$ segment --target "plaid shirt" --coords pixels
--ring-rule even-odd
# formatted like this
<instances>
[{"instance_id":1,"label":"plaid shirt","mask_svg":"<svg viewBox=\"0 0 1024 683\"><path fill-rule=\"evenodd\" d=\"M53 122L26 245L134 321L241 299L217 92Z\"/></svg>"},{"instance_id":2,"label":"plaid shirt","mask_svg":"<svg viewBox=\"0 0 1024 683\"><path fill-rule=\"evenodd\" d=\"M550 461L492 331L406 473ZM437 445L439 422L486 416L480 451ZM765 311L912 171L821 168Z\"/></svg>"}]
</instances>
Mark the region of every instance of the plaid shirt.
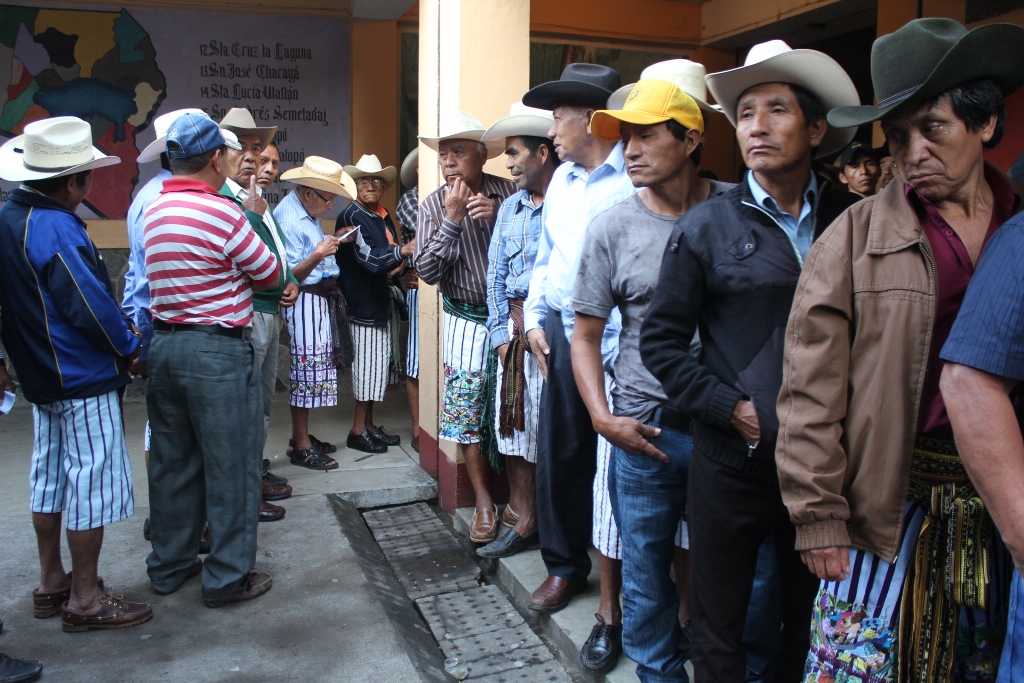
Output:
<instances>
[{"instance_id":1,"label":"plaid shirt","mask_svg":"<svg viewBox=\"0 0 1024 683\"><path fill-rule=\"evenodd\" d=\"M521 190L503 202L499 210L488 253L487 290L488 319L487 326L493 347L497 347L510 341L508 326L509 309L508 300L513 299L526 299L542 226L542 205L534 206L527 190Z\"/></svg>"},{"instance_id":2,"label":"plaid shirt","mask_svg":"<svg viewBox=\"0 0 1024 683\"><path fill-rule=\"evenodd\" d=\"M416 237L418 206L418 186L407 191L401 196L396 209L396 214L401 226L401 239L402 245L406 245ZM410 270L414 270L414 257L410 256L406 260Z\"/></svg>"}]
</instances>

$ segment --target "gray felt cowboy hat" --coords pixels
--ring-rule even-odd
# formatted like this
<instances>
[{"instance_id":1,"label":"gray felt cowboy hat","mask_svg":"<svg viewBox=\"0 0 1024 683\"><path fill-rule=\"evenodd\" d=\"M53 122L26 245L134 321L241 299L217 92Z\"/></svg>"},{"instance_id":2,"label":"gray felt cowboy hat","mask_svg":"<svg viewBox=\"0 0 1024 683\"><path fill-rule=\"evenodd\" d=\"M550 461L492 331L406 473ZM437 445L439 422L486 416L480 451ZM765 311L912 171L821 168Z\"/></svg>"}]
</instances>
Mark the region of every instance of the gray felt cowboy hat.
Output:
<instances>
[{"instance_id":1,"label":"gray felt cowboy hat","mask_svg":"<svg viewBox=\"0 0 1024 683\"><path fill-rule=\"evenodd\" d=\"M925 101L959 85L981 79L993 79L1005 96L1017 89L1024 81L1024 62L1014 57L1024 43L1024 27L999 22L970 30L954 20L942 18L914 19L895 32L876 39L872 47L871 60L872 82L879 105L837 107L828 114L829 125L842 128L857 126L880 119L901 106Z\"/></svg>"},{"instance_id":2,"label":"gray felt cowboy hat","mask_svg":"<svg viewBox=\"0 0 1024 683\"><path fill-rule=\"evenodd\" d=\"M618 72L606 66L586 63L570 63L564 68L559 80L538 85L527 92L522 99L524 105L540 109L553 110L557 102L570 102L601 109L605 107L608 99L621 85L621 78Z\"/></svg>"}]
</instances>

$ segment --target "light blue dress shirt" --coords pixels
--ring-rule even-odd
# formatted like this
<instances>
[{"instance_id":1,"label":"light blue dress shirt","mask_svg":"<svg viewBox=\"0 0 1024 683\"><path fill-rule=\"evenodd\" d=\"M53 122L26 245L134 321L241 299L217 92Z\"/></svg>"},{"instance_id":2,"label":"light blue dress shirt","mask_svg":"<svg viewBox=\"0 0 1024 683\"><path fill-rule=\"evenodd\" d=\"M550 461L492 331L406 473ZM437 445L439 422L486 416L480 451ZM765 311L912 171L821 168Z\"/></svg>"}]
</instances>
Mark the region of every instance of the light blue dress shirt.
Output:
<instances>
[{"instance_id":1,"label":"light blue dress shirt","mask_svg":"<svg viewBox=\"0 0 1024 683\"><path fill-rule=\"evenodd\" d=\"M527 331L543 327L549 307L560 312L566 338L571 340L575 315L570 306L580 255L588 224L595 216L638 192L626 173L623 155L623 144L618 142L604 162L590 173L579 163L565 162L556 170L547 189L543 206L541 235L524 312L524 323ZM616 308L608 319L602 343L602 350L606 369L616 353L621 319Z\"/></svg>"},{"instance_id":2,"label":"light blue dress shirt","mask_svg":"<svg viewBox=\"0 0 1024 683\"><path fill-rule=\"evenodd\" d=\"M163 188L163 181L172 177L170 172L161 168L154 177L141 188L132 202L127 214L126 220L130 251L123 296L122 307L125 313L136 325L141 333L140 359L146 360L153 333L152 319L149 311L150 301L150 290L145 265L144 232L143 233L145 212Z\"/></svg>"},{"instance_id":3,"label":"light blue dress shirt","mask_svg":"<svg viewBox=\"0 0 1024 683\"><path fill-rule=\"evenodd\" d=\"M772 217L788 236L798 255L799 262L802 266L814 239L815 212L818 194L818 183L813 171L810 175L810 182L804 196L804 201L798 218L779 209L776 202L757 182L753 172L748 172L747 177L749 187L758 206Z\"/></svg>"},{"instance_id":4,"label":"light blue dress shirt","mask_svg":"<svg viewBox=\"0 0 1024 683\"><path fill-rule=\"evenodd\" d=\"M312 254L316 247L325 237L320 219L313 219L299 201L297 191L292 191L284 198L273 212L273 216L284 233L288 267L292 269ZM329 256L321 261L300 284L304 286L313 285L328 277L337 277L340 272L335 256Z\"/></svg>"}]
</instances>

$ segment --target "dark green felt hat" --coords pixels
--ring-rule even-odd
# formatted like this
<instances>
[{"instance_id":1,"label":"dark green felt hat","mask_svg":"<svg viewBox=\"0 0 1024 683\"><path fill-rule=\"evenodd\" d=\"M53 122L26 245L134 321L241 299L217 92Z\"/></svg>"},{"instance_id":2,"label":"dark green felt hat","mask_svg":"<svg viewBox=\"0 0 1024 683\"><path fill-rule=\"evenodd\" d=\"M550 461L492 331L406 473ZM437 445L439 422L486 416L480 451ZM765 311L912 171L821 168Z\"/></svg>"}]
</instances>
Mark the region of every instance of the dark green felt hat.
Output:
<instances>
[{"instance_id":1,"label":"dark green felt hat","mask_svg":"<svg viewBox=\"0 0 1024 683\"><path fill-rule=\"evenodd\" d=\"M1020 55L1024 41L1024 28L1011 24L999 23L982 26L970 31L954 20L942 18L925 18L911 21L893 33L877 38L872 45L871 62L872 82L879 105L839 107L829 113L827 119L830 125L840 128L854 127L880 119L899 107L934 97L958 85L981 79L992 79L1007 96L1024 82L1024 58Z\"/></svg>"}]
</instances>

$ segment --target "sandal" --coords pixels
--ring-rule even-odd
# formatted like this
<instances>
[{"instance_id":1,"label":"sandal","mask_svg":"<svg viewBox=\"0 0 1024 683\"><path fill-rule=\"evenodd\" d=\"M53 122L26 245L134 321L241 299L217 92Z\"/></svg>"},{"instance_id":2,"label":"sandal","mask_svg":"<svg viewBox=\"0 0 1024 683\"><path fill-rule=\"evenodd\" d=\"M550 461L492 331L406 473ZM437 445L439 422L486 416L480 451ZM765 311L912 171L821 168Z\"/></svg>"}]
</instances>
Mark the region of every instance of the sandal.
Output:
<instances>
[{"instance_id":1,"label":"sandal","mask_svg":"<svg viewBox=\"0 0 1024 683\"><path fill-rule=\"evenodd\" d=\"M324 454L331 454L337 452L337 447L333 444L321 441L314 436L310 434L309 437L312 447ZM292 449L295 445L293 439L289 439L289 448Z\"/></svg>"},{"instance_id":2,"label":"sandal","mask_svg":"<svg viewBox=\"0 0 1024 683\"><path fill-rule=\"evenodd\" d=\"M330 470L337 469L339 465L334 459L322 453L314 447L307 449L289 449L288 454L291 464L302 467L315 470Z\"/></svg>"}]
</instances>

